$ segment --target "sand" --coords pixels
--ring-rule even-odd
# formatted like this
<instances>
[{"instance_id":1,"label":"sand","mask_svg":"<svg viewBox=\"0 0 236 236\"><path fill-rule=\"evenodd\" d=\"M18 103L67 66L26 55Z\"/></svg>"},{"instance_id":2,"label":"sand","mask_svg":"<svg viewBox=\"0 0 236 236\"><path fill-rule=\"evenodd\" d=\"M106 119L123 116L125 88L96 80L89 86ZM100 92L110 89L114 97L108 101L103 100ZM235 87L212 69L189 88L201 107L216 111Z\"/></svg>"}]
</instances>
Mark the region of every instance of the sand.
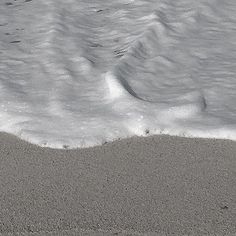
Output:
<instances>
[{"instance_id":1,"label":"sand","mask_svg":"<svg viewBox=\"0 0 236 236\"><path fill-rule=\"evenodd\" d=\"M154 136L143 138L134 138L118 141L94 148L73 150L56 150L45 148L41 148L23 141L9 134L0 133L0 232L5 235L149 235L236 235L236 142L223 140L201 139L193 139L165 136Z\"/></svg>"}]
</instances>

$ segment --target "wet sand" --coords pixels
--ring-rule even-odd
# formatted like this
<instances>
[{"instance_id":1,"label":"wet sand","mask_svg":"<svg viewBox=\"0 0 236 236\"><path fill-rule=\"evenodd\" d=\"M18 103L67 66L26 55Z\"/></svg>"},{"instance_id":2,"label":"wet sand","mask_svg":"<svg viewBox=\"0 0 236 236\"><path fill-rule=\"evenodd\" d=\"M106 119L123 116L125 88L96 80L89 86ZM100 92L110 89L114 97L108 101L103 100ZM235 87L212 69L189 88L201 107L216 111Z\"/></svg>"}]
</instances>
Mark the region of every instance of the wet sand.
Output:
<instances>
[{"instance_id":1,"label":"wet sand","mask_svg":"<svg viewBox=\"0 0 236 236\"><path fill-rule=\"evenodd\" d=\"M145 138L132 138L114 142L98 147L74 150L56 150L45 148L41 148L23 141L9 134L0 133L0 232L4 235L30 235L190 235L236 235L236 143L228 140L193 139L165 136L153 136Z\"/></svg>"}]
</instances>

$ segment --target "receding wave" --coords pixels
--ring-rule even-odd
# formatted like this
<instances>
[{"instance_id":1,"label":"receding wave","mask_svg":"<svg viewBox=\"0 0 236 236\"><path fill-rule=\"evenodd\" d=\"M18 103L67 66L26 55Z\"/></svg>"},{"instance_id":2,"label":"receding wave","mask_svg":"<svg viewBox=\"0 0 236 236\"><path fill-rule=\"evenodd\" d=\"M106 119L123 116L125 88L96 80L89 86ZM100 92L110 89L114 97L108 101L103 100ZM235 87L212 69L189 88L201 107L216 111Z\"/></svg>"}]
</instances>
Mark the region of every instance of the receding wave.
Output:
<instances>
[{"instance_id":1,"label":"receding wave","mask_svg":"<svg viewBox=\"0 0 236 236\"><path fill-rule=\"evenodd\" d=\"M11 133L25 140L43 146L58 148L73 148L100 145L106 142L136 135L168 134L190 137L223 138L236 140L236 68L235 64L236 58L235 44L236 38L236 2L215 0L210 2L189 0L174 1L170 0L110 1L64 1L47 0L43 1L16 1L11 4L0 3L0 131Z\"/></svg>"}]
</instances>

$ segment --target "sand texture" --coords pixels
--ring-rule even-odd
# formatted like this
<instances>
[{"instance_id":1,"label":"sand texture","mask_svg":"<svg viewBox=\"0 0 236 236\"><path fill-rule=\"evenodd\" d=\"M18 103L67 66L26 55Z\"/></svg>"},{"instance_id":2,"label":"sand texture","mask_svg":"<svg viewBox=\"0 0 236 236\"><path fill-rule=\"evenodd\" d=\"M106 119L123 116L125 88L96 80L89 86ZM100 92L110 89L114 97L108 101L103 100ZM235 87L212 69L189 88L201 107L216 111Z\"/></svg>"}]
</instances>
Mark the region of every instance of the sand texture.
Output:
<instances>
[{"instance_id":1,"label":"sand texture","mask_svg":"<svg viewBox=\"0 0 236 236\"><path fill-rule=\"evenodd\" d=\"M146 138L138 138L126 139L94 148L73 150L55 150L32 145L7 134L1 133L0 141L0 232L4 235L149 235L235 235L236 227L236 143L231 141L217 140L179 138L167 136L154 136Z\"/></svg>"}]
</instances>

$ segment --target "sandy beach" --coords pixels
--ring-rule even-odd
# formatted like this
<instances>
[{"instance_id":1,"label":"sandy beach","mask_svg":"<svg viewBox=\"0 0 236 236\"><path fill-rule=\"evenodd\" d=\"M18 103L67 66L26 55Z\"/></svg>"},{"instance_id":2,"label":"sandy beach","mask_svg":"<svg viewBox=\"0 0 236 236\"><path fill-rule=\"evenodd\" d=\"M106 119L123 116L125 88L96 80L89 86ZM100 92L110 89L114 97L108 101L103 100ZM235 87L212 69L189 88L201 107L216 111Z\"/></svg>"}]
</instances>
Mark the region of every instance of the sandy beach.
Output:
<instances>
[{"instance_id":1,"label":"sandy beach","mask_svg":"<svg viewBox=\"0 0 236 236\"><path fill-rule=\"evenodd\" d=\"M236 235L236 43L236 1L152 0L89 0L45 0L41 1L23 0L0 1L0 235L47 236L82 235L159 236L170 235L185 236L218 235Z\"/></svg>"},{"instance_id":2,"label":"sandy beach","mask_svg":"<svg viewBox=\"0 0 236 236\"><path fill-rule=\"evenodd\" d=\"M193 139L165 136L153 136L145 138L135 138L118 141L98 147L74 150L55 150L36 146L25 142L9 134L1 133L0 138L0 231L2 235L236 235L236 142L223 140Z\"/></svg>"}]
</instances>

